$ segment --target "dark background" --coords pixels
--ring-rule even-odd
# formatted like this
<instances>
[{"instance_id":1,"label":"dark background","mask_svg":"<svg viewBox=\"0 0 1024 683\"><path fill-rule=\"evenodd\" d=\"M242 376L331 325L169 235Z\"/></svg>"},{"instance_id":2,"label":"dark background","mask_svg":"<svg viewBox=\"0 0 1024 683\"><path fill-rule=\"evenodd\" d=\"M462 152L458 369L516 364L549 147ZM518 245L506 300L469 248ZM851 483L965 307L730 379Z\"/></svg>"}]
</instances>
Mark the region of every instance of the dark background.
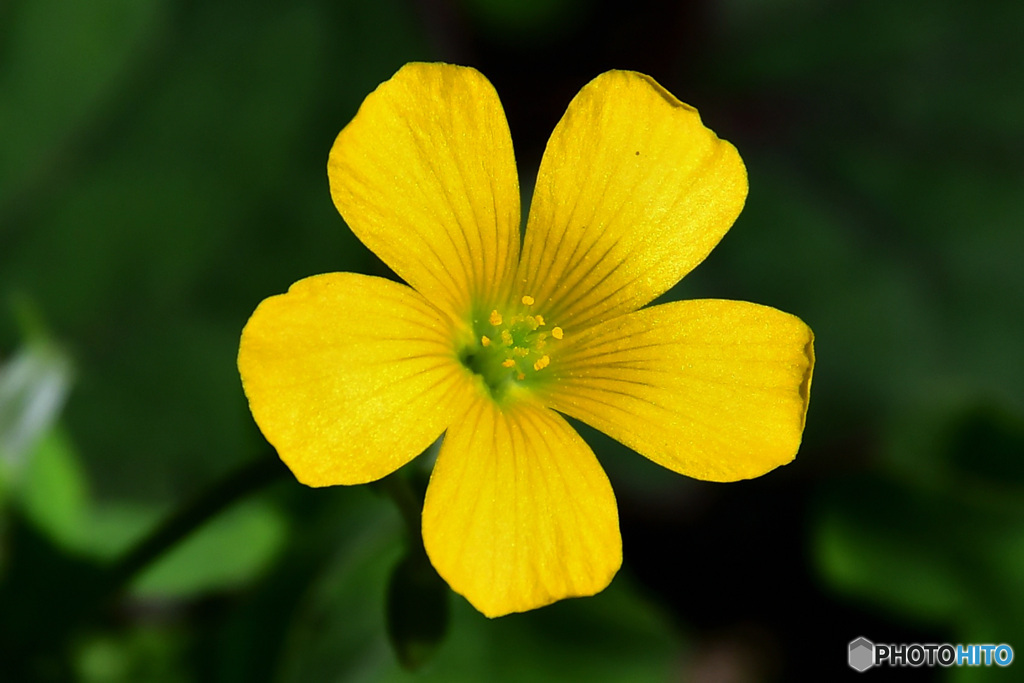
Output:
<instances>
[{"instance_id":1,"label":"dark background","mask_svg":"<svg viewBox=\"0 0 1024 683\"><path fill-rule=\"evenodd\" d=\"M1024 192L1024 3L943 0L635 2L472 0L330 0L173 2L169 0L10 0L0 5L0 668L0 680L163 681L750 681L835 680L855 674L846 667L846 643L861 635L877 642L1005 643L1024 649ZM349 232L330 202L325 167L329 146L368 92L412 59L474 65L496 85L510 123L526 195L548 135L577 89L611 67L643 71L699 110L708 126L737 146L748 167L751 194L739 220L711 256L668 295L674 298L737 298L796 313L814 329L818 357L804 443L795 462L756 481L723 485L685 480L585 429L619 497L626 564L611 587L599 596L489 622L452 594L450 629L418 673L402 671L388 642L384 605L388 577L404 551L401 519L373 487L311 490L284 476L227 509L111 600L88 602L117 558L175 510L238 468L275 458L250 418L235 368L239 332L257 303L306 275L343 270L381 274L382 266ZM866 679L975 681L1015 679L1012 667L868 671Z\"/></svg>"}]
</instances>

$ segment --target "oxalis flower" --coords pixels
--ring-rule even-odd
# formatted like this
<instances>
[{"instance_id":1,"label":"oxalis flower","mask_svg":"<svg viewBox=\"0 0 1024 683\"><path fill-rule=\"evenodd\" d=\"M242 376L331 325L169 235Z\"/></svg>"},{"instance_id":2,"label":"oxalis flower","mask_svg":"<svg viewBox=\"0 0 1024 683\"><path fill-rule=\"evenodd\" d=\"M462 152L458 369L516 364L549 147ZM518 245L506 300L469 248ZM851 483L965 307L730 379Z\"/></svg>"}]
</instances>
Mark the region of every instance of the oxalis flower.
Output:
<instances>
[{"instance_id":1,"label":"oxalis flower","mask_svg":"<svg viewBox=\"0 0 1024 683\"><path fill-rule=\"evenodd\" d=\"M310 487L371 482L396 471L445 433L424 501L421 530L428 557L448 584L488 617L528 610L568 597L594 594L607 587L622 561L616 502L608 480L593 453L562 415L590 424L667 469L702 480L729 481L758 476L793 459L801 440L813 364L812 333L797 317L756 304L718 300L683 301L643 308L703 260L734 222L748 193L745 168L735 148L703 126L697 112L645 75L620 70L602 74L579 91L553 133L540 164L524 239L520 240L520 193L510 134L498 96L489 82L474 69L441 64L409 64L369 95L330 151L328 171L333 202L354 233L409 285L347 272L313 276L260 303L243 331L238 361L244 389L257 425L298 479Z\"/></svg>"}]
</instances>

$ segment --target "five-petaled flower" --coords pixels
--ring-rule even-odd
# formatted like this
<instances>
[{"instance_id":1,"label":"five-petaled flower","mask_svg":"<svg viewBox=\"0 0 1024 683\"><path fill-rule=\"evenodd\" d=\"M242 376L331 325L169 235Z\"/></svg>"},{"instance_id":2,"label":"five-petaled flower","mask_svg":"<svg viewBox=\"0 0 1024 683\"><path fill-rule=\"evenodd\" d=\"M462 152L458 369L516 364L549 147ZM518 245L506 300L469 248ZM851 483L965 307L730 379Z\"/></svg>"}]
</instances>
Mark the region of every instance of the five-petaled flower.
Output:
<instances>
[{"instance_id":1,"label":"five-petaled flower","mask_svg":"<svg viewBox=\"0 0 1024 683\"><path fill-rule=\"evenodd\" d=\"M365 99L355 118L340 132L329 156L328 172L333 202L354 233L408 284L348 272L313 276L260 303L242 333L238 366L254 419L300 482L313 486L367 483L396 471L444 434L424 503L421 534L430 560L447 583L488 617L528 610L568 597L595 594L608 585L622 562L617 506L610 484L592 451L561 415L582 420L666 468L701 480L730 481L758 476L793 459L801 441L813 365L812 332L795 316L751 303L717 300L681 301L643 308L701 262L732 225L747 198L747 174L736 149L703 126L697 113L644 74L616 70L599 76L577 94L551 136L539 168L524 240L520 240L520 192L510 134L497 94L483 75L467 67L420 63L407 65Z\"/></svg>"}]
</instances>

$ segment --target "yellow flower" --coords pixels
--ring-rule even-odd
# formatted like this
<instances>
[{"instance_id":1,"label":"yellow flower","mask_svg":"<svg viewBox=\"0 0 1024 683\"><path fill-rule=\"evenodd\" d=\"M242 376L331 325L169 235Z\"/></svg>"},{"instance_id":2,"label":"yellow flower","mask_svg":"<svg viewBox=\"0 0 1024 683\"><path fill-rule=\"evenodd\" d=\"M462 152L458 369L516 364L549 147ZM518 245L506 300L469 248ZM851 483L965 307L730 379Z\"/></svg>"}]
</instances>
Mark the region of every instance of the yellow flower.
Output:
<instances>
[{"instance_id":1,"label":"yellow flower","mask_svg":"<svg viewBox=\"0 0 1024 683\"><path fill-rule=\"evenodd\" d=\"M701 262L731 226L746 201L746 171L735 148L704 127L697 113L644 74L622 71L603 73L580 91L553 132L539 169L524 241L520 241L520 194L510 134L496 91L473 68L419 63L407 65L369 96L331 149L328 171L333 202L355 234L409 285L347 272L313 276L262 302L243 330L238 362L250 408L261 431L300 481L311 486L366 483L396 471L445 433L425 499L421 526L426 552L441 576L485 615L498 616L604 590L622 563L617 507L609 482L592 451L564 419L562 413L594 426L664 467L701 480L730 481L758 476L793 459L801 440L813 364L812 332L794 316L761 305L723 300L684 301L643 308Z\"/></svg>"}]
</instances>

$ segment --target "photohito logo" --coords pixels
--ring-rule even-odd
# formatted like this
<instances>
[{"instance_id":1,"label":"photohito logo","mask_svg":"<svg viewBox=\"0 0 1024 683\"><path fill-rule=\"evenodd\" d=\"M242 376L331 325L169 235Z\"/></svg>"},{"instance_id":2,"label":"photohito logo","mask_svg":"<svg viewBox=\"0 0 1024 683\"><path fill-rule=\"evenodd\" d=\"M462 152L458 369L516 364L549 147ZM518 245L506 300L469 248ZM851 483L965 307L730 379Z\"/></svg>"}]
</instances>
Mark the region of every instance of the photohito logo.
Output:
<instances>
[{"instance_id":1,"label":"photohito logo","mask_svg":"<svg viewBox=\"0 0 1024 683\"><path fill-rule=\"evenodd\" d=\"M863 637L859 637L849 643L848 650L848 665L859 672L863 672L874 666L910 666L914 667L939 665L944 667L955 666L1007 666L1012 663L1014 655L1012 647L1006 644L925 644L877 644Z\"/></svg>"}]
</instances>

